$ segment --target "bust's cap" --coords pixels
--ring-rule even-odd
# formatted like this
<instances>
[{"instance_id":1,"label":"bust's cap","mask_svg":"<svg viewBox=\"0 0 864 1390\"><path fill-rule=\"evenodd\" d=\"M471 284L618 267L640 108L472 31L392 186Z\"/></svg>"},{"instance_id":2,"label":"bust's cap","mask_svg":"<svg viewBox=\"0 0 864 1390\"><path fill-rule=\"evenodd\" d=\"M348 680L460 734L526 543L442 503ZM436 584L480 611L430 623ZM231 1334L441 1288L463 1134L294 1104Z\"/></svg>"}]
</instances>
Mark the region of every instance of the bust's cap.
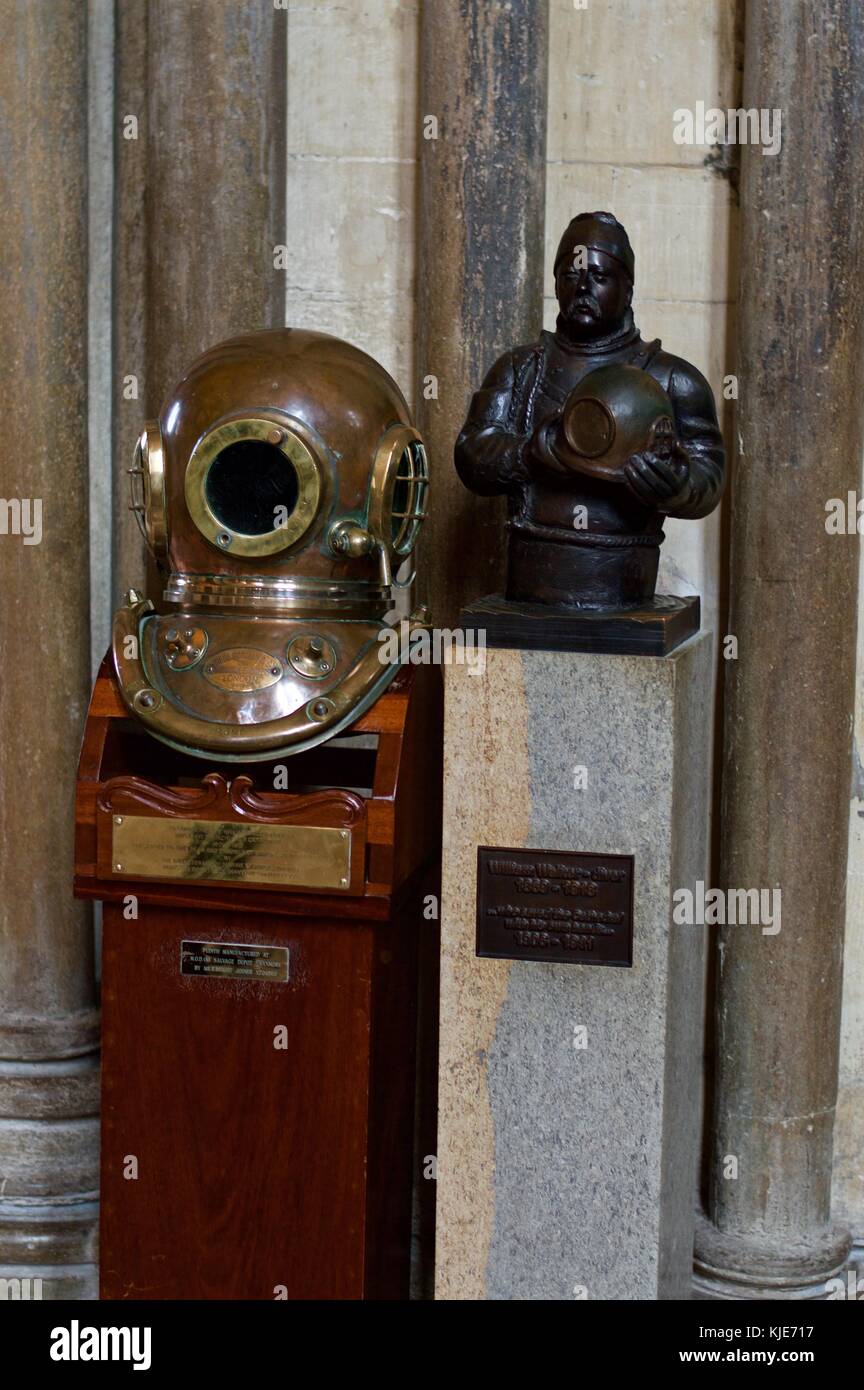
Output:
<instances>
[{"instance_id":1,"label":"bust's cap","mask_svg":"<svg viewBox=\"0 0 864 1390\"><path fill-rule=\"evenodd\" d=\"M611 214L604 212L580 213L571 220L560 241L555 258L554 271L556 275L562 261L574 252L576 247L583 246L603 252L617 260L627 271L631 279L634 279L635 257L626 230Z\"/></svg>"}]
</instances>

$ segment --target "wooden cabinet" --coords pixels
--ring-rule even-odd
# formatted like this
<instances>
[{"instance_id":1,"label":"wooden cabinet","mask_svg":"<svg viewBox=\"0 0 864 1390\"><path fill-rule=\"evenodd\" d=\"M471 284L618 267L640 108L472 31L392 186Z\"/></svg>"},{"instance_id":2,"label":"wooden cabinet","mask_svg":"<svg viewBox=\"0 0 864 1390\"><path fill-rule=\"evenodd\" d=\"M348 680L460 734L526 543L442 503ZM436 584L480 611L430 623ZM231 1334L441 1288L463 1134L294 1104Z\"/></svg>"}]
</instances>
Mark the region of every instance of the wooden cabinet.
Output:
<instances>
[{"instance_id":1,"label":"wooden cabinet","mask_svg":"<svg viewBox=\"0 0 864 1390\"><path fill-rule=\"evenodd\" d=\"M84 738L77 791L76 894L103 900L103 1072L101 1286L104 1299L343 1299L408 1297L412 1223L431 1237L434 1182L423 1179L423 1159L434 1152L434 1088L437 1015L437 904L440 843L441 683L435 667L407 668L345 737L273 765L205 763L162 746L128 719L106 664L97 679ZM351 837L351 869L339 890L160 875L131 877L112 849L118 821L126 817L233 827L296 825L338 829ZM240 946L287 949L287 979L258 975ZM211 954L198 973L183 973L183 943L206 943Z\"/></svg>"}]
</instances>

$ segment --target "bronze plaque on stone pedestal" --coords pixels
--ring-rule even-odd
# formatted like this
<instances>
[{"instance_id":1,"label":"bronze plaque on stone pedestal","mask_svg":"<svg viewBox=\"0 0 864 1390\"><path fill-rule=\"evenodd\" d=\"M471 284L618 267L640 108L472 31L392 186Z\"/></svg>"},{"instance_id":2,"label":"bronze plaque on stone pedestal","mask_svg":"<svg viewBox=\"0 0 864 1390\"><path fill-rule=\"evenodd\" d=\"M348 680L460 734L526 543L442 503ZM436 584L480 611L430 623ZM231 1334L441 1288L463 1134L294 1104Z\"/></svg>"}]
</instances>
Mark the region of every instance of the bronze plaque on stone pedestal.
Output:
<instances>
[{"instance_id":1,"label":"bronze plaque on stone pedestal","mask_svg":"<svg viewBox=\"0 0 864 1390\"><path fill-rule=\"evenodd\" d=\"M478 850L476 953L479 957L631 967L632 963L633 921L633 855L518 849L480 846Z\"/></svg>"}]
</instances>

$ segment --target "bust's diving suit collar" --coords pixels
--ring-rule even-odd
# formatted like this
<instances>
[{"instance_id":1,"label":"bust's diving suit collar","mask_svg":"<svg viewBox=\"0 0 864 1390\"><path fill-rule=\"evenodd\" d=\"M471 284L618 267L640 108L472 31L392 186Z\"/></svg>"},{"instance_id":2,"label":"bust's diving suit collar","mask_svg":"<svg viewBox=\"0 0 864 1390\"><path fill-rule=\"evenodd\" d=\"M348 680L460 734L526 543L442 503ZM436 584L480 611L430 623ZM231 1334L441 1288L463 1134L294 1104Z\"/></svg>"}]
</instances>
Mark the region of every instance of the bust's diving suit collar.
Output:
<instances>
[{"instance_id":1,"label":"bust's diving suit collar","mask_svg":"<svg viewBox=\"0 0 864 1390\"><path fill-rule=\"evenodd\" d=\"M628 308L619 325L613 332L600 338L582 341L576 341L569 335L564 317L559 313L557 318L555 331L548 335L561 350L583 356L600 356L617 352L641 341L639 330L635 325L632 308Z\"/></svg>"}]
</instances>

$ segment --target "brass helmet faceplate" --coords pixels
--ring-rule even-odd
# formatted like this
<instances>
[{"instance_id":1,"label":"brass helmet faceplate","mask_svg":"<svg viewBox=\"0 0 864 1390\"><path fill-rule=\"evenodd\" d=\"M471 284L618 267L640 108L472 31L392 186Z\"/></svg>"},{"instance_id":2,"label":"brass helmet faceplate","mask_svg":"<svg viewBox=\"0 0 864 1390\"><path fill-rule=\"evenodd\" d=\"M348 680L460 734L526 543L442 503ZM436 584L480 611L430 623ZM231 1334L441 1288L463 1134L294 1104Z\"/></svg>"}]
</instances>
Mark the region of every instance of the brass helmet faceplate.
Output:
<instances>
[{"instance_id":1,"label":"brass helmet faceplate","mask_svg":"<svg viewBox=\"0 0 864 1390\"><path fill-rule=\"evenodd\" d=\"M391 608L394 577L413 549L425 511L427 472L424 449L400 390L381 366L361 350L326 334L285 328L246 335L218 344L195 361L140 438L135 469L143 484L144 531L165 580L163 615L136 594L115 619L114 660L126 704L156 736L190 753L247 760L288 754L322 741L353 721L384 689L397 668L380 662L378 635Z\"/></svg>"}]
</instances>

